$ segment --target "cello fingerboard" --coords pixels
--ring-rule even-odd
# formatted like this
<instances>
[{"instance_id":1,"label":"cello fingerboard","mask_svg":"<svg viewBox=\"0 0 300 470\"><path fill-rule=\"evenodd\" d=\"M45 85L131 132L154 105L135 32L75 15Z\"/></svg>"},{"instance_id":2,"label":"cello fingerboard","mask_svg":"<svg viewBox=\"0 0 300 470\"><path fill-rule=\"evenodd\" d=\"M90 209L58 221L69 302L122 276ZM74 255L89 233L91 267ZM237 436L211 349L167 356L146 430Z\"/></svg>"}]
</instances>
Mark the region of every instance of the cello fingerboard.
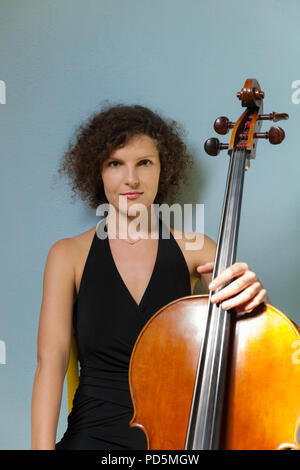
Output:
<instances>
[{"instance_id":1,"label":"cello fingerboard","mask_svg":"<svg viewBox=\"0 0 300 470\"><path fill-rule=\"evenodd\" d=\"M189 422L185 445L185 449L199 450L218 449L220 436L222 409L224 397L227 356L229 344L230 318L230 311L223 310L219 304L211 304L210 299L212 292L210 292L206 320L206 327L202 350L199 359ZM240 150L234 149L230 154L230 160L218 238L214 268L213 279L235 262L237 246L243 188L246 158L248 154L247 150ZM214 291L215 293L229 283L225 284Z\"/></svg>"}]
</instances>

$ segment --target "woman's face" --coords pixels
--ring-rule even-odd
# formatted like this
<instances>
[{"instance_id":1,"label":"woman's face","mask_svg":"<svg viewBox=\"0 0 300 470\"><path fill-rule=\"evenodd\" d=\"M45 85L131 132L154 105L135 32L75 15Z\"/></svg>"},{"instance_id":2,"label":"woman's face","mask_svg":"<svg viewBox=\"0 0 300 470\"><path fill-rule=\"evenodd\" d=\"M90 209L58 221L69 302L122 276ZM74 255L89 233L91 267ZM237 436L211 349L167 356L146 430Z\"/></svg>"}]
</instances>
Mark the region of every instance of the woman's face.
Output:
<instances>
[{"instance_id":1,"label":"woman's face","mask_svg":"<svg viewBox=\"0 0 300 470\"><path fill-rule=\"evenodd\" d=\"M146 135L138 135L131 138L129 142L124 147L117 149L104 161L101 174L104 186L105 194L109 203L122 212L123 205L126 201L129 212L131 204L142 204L148 209L155 199L158 189L160 173L160 160L155 140ZM135 192L140 193L130 197L125 193Z\"/></svg>"}]
</instances>

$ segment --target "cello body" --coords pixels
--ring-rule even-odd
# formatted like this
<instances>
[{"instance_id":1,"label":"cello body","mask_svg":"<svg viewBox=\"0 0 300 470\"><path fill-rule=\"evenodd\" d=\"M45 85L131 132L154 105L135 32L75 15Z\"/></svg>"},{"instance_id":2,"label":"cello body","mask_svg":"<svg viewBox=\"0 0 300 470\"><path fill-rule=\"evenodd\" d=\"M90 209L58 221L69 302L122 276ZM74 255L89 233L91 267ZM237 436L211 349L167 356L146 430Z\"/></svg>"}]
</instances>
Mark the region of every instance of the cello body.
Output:
<instances>
[{"instance_id":1,"label":"cello body","mask_svg":"<svg viewBox=\"0 0 300 470\"><path fill-rule=\"evenodd\" d=\"M219 448L231 450L252 450L299 449L297 438L297 430L300 423L300 339L299 328L281 312L272 306L263 304L249 313L232 316L230 332L230 353L226 380L220 443ZM135 412L129 426L136 426L142 429L147 437L148 449L163 450L177 450L184 449L198 360L203 340L208 295L194 295L175 300L161 309L152 316L141 332L135 344L132 354L129 369L130 389Z\"/></svg>"}]
</instances>

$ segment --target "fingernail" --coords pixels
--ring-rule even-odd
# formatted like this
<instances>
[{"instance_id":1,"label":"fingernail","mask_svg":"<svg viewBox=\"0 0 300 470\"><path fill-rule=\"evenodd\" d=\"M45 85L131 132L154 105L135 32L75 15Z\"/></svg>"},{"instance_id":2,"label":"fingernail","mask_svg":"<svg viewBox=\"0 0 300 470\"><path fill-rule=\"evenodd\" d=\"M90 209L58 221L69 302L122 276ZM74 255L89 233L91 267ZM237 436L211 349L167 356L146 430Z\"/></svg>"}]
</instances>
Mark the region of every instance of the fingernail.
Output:
<instances>
[{"instance_id":1,"label":"fingernail","mask_svg":"<svg viewBox=\"0 0 300 470\"><path fill-rule=\"evenodd\" d=\"M215 286L215 285L212 281L209 285L209 288L210 290L214 288Z\"/></svg>"}]
</instances>

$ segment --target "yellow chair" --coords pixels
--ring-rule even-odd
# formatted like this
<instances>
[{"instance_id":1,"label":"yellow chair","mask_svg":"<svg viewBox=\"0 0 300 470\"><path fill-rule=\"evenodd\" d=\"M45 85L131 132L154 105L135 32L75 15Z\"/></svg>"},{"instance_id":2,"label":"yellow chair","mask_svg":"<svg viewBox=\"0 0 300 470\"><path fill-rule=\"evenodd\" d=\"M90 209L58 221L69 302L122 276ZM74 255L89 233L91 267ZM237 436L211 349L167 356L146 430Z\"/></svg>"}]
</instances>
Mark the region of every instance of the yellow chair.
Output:
<instances>
[{"instance_id":1,"label":"yellow chair","mask_svg":"<svg viewBox=\"0 0 300 470\"><path fill-rule=\"evenodd\" d=\"M77 347L76 341L74 333L74 328L72 328L72 336L71 343L70 356L69 363L67 371L67 385L68 407L68 415L72 409L74 396L79 384L78 358Z\"/></svg>"}]
</instances>

